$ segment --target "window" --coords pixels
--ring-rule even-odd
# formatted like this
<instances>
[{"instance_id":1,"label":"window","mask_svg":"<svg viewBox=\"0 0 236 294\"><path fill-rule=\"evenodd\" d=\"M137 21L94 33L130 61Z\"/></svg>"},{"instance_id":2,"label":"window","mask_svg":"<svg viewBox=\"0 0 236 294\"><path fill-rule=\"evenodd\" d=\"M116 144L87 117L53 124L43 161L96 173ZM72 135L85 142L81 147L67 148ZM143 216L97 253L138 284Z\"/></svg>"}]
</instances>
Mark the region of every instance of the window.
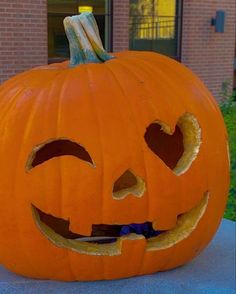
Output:
<instances>
[{"instance_id":1,"label":"window","mask_svg":"<svg viewBox=\"0 0 236 294\"><path fill-rule=\"evenodd\" d=\"M93 12L98 24L102 41L106 50L111 51L111 15L112 9L110 0L48 0L48 50L49 62L55 62L56 59L67 59L69 56L69 46L63 25L63 19L67 16L75 15L80 13L84 11L89 11Z\"/></svg>"},{"instance_id":2,"label":"window","mask_svg":"<svg viewBox=\"0 0 236 294\"><path fill-rule=\"evenodd\" d=\"M131 50L143 50L156 51L176 58L180 58L180 52L179 48L180 44L180 30L181 28L180 5L178 0L130 0L130 43L129 45Z\"/></svg>"}]
</instances>

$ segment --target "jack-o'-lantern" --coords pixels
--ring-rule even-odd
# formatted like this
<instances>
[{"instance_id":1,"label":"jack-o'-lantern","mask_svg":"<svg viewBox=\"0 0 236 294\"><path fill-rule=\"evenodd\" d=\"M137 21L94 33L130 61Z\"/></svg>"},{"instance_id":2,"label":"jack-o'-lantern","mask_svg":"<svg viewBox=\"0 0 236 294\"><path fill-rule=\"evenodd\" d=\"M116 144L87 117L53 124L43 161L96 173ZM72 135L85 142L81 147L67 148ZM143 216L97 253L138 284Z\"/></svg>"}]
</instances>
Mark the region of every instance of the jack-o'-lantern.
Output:
<instances>
[{"instance_id":1,"label":"jack-o'-lantern","mask_svg":"<svg viewBox=\"0 0 236 294\"><path fill-rule=\"evenodd\" d=\"M209 243L217 229L225 208L229 179L229 164L227 150L227 136L222 117L214 99L199 79L183 65L167 57L152 52L130 52L116 53L113 57L106 53L102 47L97 28L92 15L87 13L64 19L71 50L71 61L37 68L18 75L0 86L0 239L0 263L16 273L35 278L65 280L92 280L121 278L167 270L184 264L197 255Z\"/></svg>"}]
</instances>

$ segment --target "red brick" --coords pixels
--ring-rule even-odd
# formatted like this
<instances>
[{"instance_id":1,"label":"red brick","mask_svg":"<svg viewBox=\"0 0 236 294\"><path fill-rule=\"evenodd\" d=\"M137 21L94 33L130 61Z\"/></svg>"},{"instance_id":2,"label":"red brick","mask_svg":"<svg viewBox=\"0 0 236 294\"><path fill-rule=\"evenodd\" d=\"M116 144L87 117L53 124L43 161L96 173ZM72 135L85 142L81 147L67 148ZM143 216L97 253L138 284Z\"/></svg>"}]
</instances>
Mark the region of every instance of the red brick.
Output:
<instances>
[{"instance_id":1,"label":"red brick","mask_svg":"<svg viewBox=\"0 0 236 294\"><path fill-rule=\"evenodd\" d=\"M233 65L235 45L235 26L236 18L235 14L236 6L235 0L184 0L183 15L182 46L182 62L194 71L205 83L215 96L216 98L220 98L219 94L223 82L228 81L232 84L233 76ZM38 65L47 63L48 56L47 39L47 0L17 0L13 1L5 0L0 0L0 83L18 72L23 71ZM113 0L114 13L113 18L113 47L114 51L128 50L129 44L129 0ZM210 27L210 19L215 16L216 9L222 9L226 11L226 25L224 34L214 33L214 27Z\"/></svg>"},{"instance_id":2,"label":"red brick","mask_svg":"<svg viewBox=\"0 0 236 294\"><path fill-rule=\"evenodd\" d=\"M217 99L220 99L220 93L223 82L228 81L232 86L233 82L233 62L235 54L235 25L236 19L235 15L236 7L235 0L210 0L206 1L192 0L185 0L183 10L182 52L182 62L194 71L205 83ZM226 11L226 16L225 33L215 33L214 27L210 26L211 18L215 16L216 11L221 9Z\"/></svg>"},{"instance_id":3,"label":"red brick","mask_svg":"<svg viewBox=\"0 0 236 294\"><path fill-rule=\"evenodd\" d=\"M1 0L0 7L0 69L1 67L0 76L0 83L6 80L17 73L42 64L46 64L48 59L47 36L47 0L29 1L31 0L21 0L11 1Z\"/></svg>"},{"instance_id":4,"label":"red brick","mask_svg":"<svg viewBox=\"0 0 236 294\"><path fill-rule=\"evenodd\" d=\"M113 3L114 12L113 19L113 52L127 50L129 46L129 31L128 27L129 21L129 0L114 0Z\"/></svg>"}]
</instances>

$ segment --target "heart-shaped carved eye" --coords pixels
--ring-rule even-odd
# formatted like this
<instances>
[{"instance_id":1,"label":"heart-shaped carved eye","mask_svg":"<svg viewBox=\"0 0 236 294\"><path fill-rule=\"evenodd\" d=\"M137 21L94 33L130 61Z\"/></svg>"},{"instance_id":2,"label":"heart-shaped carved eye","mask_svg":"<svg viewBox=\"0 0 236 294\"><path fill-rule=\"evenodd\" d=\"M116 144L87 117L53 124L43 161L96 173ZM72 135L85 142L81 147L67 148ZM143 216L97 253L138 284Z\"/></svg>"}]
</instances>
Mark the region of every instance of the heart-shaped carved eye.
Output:
<instances>
[{"instance_id":1,"label":"heart-shaped carved eye","mask_svg":"<svg viewBox=\"0 0 236 294\"><path fill-rule=\"evenodd\" d=\"M156 121L150 124L147 129L144 137L147 144L150 149L178 176L186 172L196 158L200 148L201 142L201 130L197 120L191 113L186 113L182 115L178 121L174 133L169 126L162 122Z\"/></svg>"}]
</instances>

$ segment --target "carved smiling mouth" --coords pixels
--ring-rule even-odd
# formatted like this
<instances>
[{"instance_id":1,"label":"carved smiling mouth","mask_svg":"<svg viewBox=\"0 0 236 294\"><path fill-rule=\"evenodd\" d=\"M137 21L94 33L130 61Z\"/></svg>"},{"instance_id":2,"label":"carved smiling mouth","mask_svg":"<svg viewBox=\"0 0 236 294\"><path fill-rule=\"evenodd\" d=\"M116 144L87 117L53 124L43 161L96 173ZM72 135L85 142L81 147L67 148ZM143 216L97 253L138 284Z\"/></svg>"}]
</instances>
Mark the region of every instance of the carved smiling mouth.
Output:
<instances>
[{"instance_id":1,"label":"carved smiling mouth","mask_svg":"<svg viewBox=\"0 0 236 294\"><path fill-rule=\"evenodd\" d=\"M33 205L32 206L33 217L39 229L45 237L58 247L66 248L83 254L96 255L107 255L109 256L121 254L122 246L122 241L129 239L129 240L133 240L145 238L147 243L146 248L147 251L166 249L185 239L194 231L205 212L208 204L209 192L206 192L200 202L193 208L187 212L178 216L175 228L165 231L155 231L152 226L151 222L140 224L110 225L93 225L91 236L83 236L69 231L69 222L44 213Z\"/></svg>"}]
</instances>

